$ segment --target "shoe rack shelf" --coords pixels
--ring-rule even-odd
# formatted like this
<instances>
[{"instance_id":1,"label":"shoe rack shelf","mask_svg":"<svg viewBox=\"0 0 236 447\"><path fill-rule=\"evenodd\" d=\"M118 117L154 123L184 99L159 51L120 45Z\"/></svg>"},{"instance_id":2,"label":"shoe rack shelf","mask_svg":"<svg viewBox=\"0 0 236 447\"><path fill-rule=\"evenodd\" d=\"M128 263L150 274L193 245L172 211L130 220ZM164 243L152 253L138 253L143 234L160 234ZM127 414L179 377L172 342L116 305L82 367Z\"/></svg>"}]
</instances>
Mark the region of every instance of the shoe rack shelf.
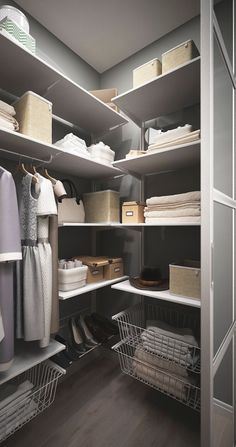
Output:
<instances>
[{"instance_id":1,"label":"shoe rack shelf","mask_svg":"<svg viewBox=\"0 0 236 447\"><path fill-rule=\"evenodd\" d=\"M96 282L98 283L89 284L81 288L66 292L59 291L59 299L61 300L65 300L81 295L100 289L111 285L116 283L117 282L122 281L128 278L128 276L122 276L122 277L110 280L102 281Z\"/></svg>"},{"instance_id":2,"label":"shoe rack shelf","mask_svg":"<svg viewBox=\"0 0 236 447\"><path fill-rule=\"evenodd\" d=\"M111 286L112 289L118 290L123 292L127 292L132 294L144 296L164 301L168 301L174 303L180 304L188 306L200 308L201 304L200 300L192 298L188 298L180 295L175 295L171 294L169 290L163 291L153 291L137 289L130 284L129 280L125 280L125 281L120 282L117 284Z\"/></svg>"},{"instance_id":3,"label":"shoe rack shelf","mask_svg":"<svg viewBox=\"0 0 236 447\"><path fill-rule=\"evenodd\" d=\"M0 385L1 385L19 375L31 368L46 360L65 349L65 346L57 341L52 339L47 347L43 349L39 348L37 343L28 343L26 348L26 344L23 342L18 342L15 349L16 353L11 367L5 372L0 372Z\"/></svg>"}]
</instances>

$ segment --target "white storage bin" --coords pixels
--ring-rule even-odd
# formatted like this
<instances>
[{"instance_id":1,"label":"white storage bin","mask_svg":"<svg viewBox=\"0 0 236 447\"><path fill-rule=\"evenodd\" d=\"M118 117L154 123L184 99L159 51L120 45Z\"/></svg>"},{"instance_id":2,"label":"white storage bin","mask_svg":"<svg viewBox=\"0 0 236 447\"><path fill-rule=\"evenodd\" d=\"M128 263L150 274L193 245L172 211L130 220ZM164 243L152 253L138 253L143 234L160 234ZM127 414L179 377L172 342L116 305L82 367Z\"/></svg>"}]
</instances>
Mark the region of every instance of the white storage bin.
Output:
<instances>
[{"instance_id":1,"label":"white storage bin","mask_svg":"<svg viewBox=\"0 0 236 447\"><path fill-rule=\"evenodd\" d=\"M82 267L78 267L69 269L58 269L58 277L59 285L58 287L60 291L65 291L63 292L74 290L85 286L87 281L88 266L83 266Z\"/></svg>"},{"instance_id":2,"label":"white storage bin","mask_svg":"<svg viewBox=\"0 0 236 447\"><path fill-rule=\"evenodd\" d=\"M189 40L177 46L164 53L162 56L162 72L165 73L176 68L181 65L185 63L198 56L199 56L199 53L197 48L195 44L192 40Z\"/></svg>"},{"instance_id":3,"label":"white storage bin","mask_svg":"<svg viewBox=\"0 0 236 447\"><path fill-rule=\"evenodd\" d=\"M50 144L52 143L52 103L44 98L38 95L31 91L28 91L20 98L13 105L16 111L16 118L19 124L19 131L22 133L31 137Z\"/></svg>"}]
</instances>

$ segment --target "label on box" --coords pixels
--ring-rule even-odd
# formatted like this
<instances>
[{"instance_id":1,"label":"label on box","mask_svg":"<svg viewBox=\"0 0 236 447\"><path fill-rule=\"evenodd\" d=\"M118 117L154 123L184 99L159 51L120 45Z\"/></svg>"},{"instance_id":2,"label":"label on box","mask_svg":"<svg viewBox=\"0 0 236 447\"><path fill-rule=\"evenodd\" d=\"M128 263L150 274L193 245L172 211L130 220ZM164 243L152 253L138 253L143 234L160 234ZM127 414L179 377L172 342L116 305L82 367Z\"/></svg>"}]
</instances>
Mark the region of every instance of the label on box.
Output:
<instances>
[{"instance_id":1,"label":"label on box","mask_svg":"<svg viewBox=\"0 0 236 447\"><path fill-rule=\"evenodd\" d=\"M133 211L126 211L126 216L133 216L134 212L133 214Z\"/></svg>"},{"instance_id":2,"label":"label on box","mask_svg":"<svg viewBox=\"0 0 236 447\"><path fill-rule=\"evenodd\" d=\"M116 267L114 270L115 273L120 271L120 267Z\"/></svg>"}]
</instances>

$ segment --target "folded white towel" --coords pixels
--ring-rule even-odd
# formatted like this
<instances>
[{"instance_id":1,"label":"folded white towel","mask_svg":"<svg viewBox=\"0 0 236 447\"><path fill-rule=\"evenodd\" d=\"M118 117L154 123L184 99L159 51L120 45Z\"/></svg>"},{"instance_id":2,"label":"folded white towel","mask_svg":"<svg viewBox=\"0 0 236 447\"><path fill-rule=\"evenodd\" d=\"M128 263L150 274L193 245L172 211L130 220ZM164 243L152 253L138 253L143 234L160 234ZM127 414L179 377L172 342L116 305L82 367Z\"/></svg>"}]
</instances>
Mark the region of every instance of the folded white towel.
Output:
<instances>
[{"instance_id":1,"label":"folded white towel","mask_svg":"<svg viewBox=\"0 0 236 447\"><path fill-rule=\"evenodd\" d=\"M201 217L199 216L187 216L185 217L171 217L162 218L146 217L145 219L145 223L150 224L167 224L171 223L170 224L174 221L176 223L183 223L200 224L201 220Z\"/></svg>"},{"instance_id":2,"label":"folded white towel","mask_svg":"<svg viewBox=\"0 0 236 447\"><path fill-rule=\"evenodd\" d=\"M174 340L178 340L189 345L196 347L198 347L198 343L195 337L191 328L177 328L161 320L147 320L146 325L148 333L149 332L153 334L154 335L160 335L168 337L172 337Z\"/></svg>"},{"instance_id":3,"label":"folded white towel","mask_svg":"<svg viewBox=\"0 0 236 447\"><path fill-rule=\"evenodd\" d=\"M14 131L15 131L15 127L14 124L0 117L0 127L7 130Z\"/></svg>"},{"instance_id":4,"label":"folded white towel","mask_svg":"<svg viewBox=\"0 0 236 447\"><path fill-rule=\"evenodd\" d=\"M167 148L167 147L187 144L200 139L200 130L198 130L181 137L168 139L166 142L160 143L158 142L149 146L148 147L147 153L152 153L161 149Z\"/></svg>"},{"instance_id":5,"label":"folded white towel","mask_svg":"<svg viewBox=\"0 0 236 447\"><path fill-rule=\"evenodd\" d=\"M201 206L200 205L200 201L195 201L197 202L189 202L183 203L156 205L149 205L143 209L145 210L143 211L160 211L180 209L187 209L191 208L198 209L200 210Z\"/></svg>"},{"instance_id":6,"label":"folded white towel","mask_svg":"<svg viewBox=\"0 0 236 447\"><path fill-rule=\"evenodd\" d=\"M172 195L164 196L160 196L152 197L146 200L146 204L149 206L150 205L160 205L168 204L166 205L173 204L178 204L188 202L199 202L201 198L201 194L200 191L192 191L185 193Z\"/></svg>"},{"instance_id":7,"label":"folded white towel","mask_svg":"<svg viewBox=\"0 0 236 447\"><path fill-rule=\"evenodd\" d=\"M187 124L183 126L182 126L169 130L165 131L157 129L151 128L147 129L145 136L148 137L147 142L149 143L149 147L156 144L160 144L168 142L174 139L180 138L192 132L192 125Z\"/></svg>"},{"instance_id":8,"label":"folded white towel","mask_svg":"<svg viewBox=\"0 0 236 447\"><path fill-rule=\"evenodd\" d=\"M26 393L27 393L32 389L34 385L28 380L26 380L17 387L14 392L11 391L15 388L7 385L6 390L6 397L0 401L0 411L4 408L4 412L13 402L13 406L16 403L18 398L20 400L25 397Z\"/></svg>"},{"instance_id":9,"label":"folded white towel","mask_svg":"<svg viewBox=\"0 0 236 447\"><path fill-rule=\"evenodd\" d=\"M188 378L188 373L186 369L170 360L160 357L157 356L143 350L143 345L141 344L136 348L134 358L142 362L144 362L150 364L150 365L155 367L160 368L181 377Z\"/></svg>"},{"instance_id":10,"label":"folded white towel","mask_svg":"<svg viewBox=\"0 0 236 447\"><path fill-rule=\"evenodd\" d=\"M7 422L0 430L0 439L2 439L6 436L7 436L12 432L29 420L35 415L36 415L38 408L38 404L31 399L26 404L23 408L18 408L15 415L12 416Z\"/></svg>"},{"instance_id":11,"label":"folded white towel","mask_svg":"<svg viewBox=\"0 0 236 447\"><path fill-rule=\"evenodd\" d=\"M201 214L200 210L196 208L197 209L189 208L184 208L186 209L182 209L168 210L168 209L164 211L145 211L144 214L145 217L163 218L164 217L175 217L194 216L200 216Z\"/></svg>"},{"instance_id":12,"label":"folded white towel","mask_svg":"<svg viewBox=\"0 0 236 447\"><path fill-rule=\"evenodd\" d=\"M0 101L0 110L12 116L15 116L16 113L14 107L1 100Z\"/></svg>"}]
</instances>

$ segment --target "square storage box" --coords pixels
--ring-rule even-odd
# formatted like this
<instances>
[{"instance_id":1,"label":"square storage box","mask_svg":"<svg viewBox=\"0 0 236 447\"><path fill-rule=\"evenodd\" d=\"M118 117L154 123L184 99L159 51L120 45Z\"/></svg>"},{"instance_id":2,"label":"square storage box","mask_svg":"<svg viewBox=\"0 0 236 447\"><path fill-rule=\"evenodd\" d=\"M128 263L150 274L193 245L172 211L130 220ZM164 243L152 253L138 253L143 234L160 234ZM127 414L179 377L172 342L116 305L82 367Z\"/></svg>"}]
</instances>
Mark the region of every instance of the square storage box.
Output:
<instances>
[{"instance_id":1,"label":"square storage box","mask_svg":"<svg viewBox=\"0 0 236 447\"><path fill-rule=\"evenodd\" d=\"M196 46L192 40L189 40L185 42L164 53L162 56L162 73L166 73L168 71L172 70L198 56L199 56L199 52Z\"/></svg>"},{"instance_id":2,"label":"square storage box","mask_svg":"<svg viewBox=\"0 0 236 447\"><path fill-rule=\"evenodd\" d=\"M133 70L133 88L135 88L153 79L158 76L162 73L162 66L161 62L157 59L154 59L140 66Z\"/></svg>"},{"instance_id":3,"label":"square storage box","mask_svg":"<svg viewBox=\"0 0 236 447\"><path fill-rule=\"evenodd\" d=\"M83 198L85 210L85 221L88 223L120 223L120 197L118 191L108 190L84 194Z\"/></svg>"},{"instance_id":4,"label":"square storage box","mask_svg":"<svg viewBox=\"0 0 236 447\"><path fill-rule=\"evenodd\" d=\"M52 143L52 103L40 96L34 93L35 92L28 91L18 100L13 104L16 111L16 118L19 124L19 131L23 134L27 135L31 137L50 144Z\"/></svg>"},{"instance_id":5,"label":"square storage box","mask_svg":"<svg viewBox=\"0 0 236 447\"><path fill-rule=\"evenodd\" d=\"M87 281L88 285L89 283L93 283L104 280L104 265L108 265L108 258L104 257L81 256L80 256L76 258L80 260L88 267Z\"/></svg>"},{"instance_id":6,"label":"square storage box","mask_svg":"<svg viewBox=\"0 0 236 447\"><path fill-rule=\"evenodd\" d=\"M201 299L201 276L200 263L197 261L193 261L187 260L180 263L174 263L169 265L170 289L170 293L177 295L181 295L187 297Z\"/></svg>"},{"instance_id":7,"label":"square storage box","mask_svg":"<svg viewBox=\"0 0 236 447\"><path fill-rule=\"evenodd\" d=\"M144 210L145 204L139 202L133 201L131 202L124 202L122 206L122 223L128 223L126 224L133 223L143 223L145 222L144 215Z\"/></svg>"},{"instance_id":8,"label":"square storage box","mask_svg":"<svg viewBox=\"0 0 236 447\"><path fill-rule=\"evenodd\" d=\"M88 267L86 266L81 266L83 267L78 267L70 269L58 269L58 279L59 283L58 287L60 291L69 291L74 290L78 288L80 288L86 285L87 276L88 272Z\"/></svg>"},{"instance_id":9,"label":"square storage box","mask_svg":"<svg viewBox=\"0 0 236 447\"><path fill-rule=\"evenodd\" d=\"M122 258L109 258L108 260L109 264L104 266L104 279L106 280L110 280L118 278L123 276L124 275L123 260Z\"/></svg>"},{"instance_id":10,"label":"square storage box","mask_svg":"<svg viewBox=\"0 0 236 447\"><path fill-rule=\"evenodd\" d=\"M106 89L96 90L90 91L90 93L103 102L107 105L114 110L118 112L118 109L116 105L112 102L112 98L116 97L118 95L118 91L117 88L108 88L110 89Z\"/></svg>"}]
</instances>

